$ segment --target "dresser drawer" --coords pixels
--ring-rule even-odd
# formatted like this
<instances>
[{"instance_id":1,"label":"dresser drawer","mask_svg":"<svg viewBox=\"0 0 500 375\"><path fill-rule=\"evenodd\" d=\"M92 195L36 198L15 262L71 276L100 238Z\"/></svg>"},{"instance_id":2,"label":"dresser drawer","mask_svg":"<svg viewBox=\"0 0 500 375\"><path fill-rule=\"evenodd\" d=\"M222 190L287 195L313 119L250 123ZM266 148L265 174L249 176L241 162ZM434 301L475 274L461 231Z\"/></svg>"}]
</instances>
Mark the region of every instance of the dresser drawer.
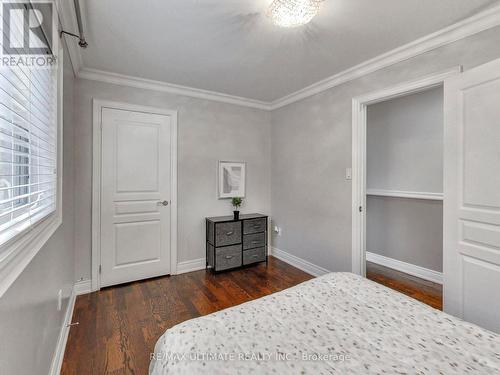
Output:
<instances>
[{"instance_id":1,"label":"dresser drawer","mask_svg":"<svg viewBox=\"0 0 500 375\"><path fill-rule=\"evenodd\" d=\"M265 246L266 244L266 232L261 233L252 234L244 235L243 238L243 248L244 250Z\"/></svg>"},{"instance_id":2,"label":"dresser drawer","mask_svg":"<svg viewBox=\"0 0 500 375\"><path fill-rule=\"evenodd\" d=\"M225 246L234 244L241 243L242 236L241 229L241 224L240 220L235 222L217 223L215 227L216 228L215 233L215 246Z\"/></svg>"},{"instance_id":3,"label":"dresser drawer","mask_svg":"<svg viewBox=\"0 0 500 375\"><path fill-rule=\"evenodd\" d=\"M266 218L257 218L259 219L255 219L247 220L243 221L243 233L246 234L250 234L254 233L263 232L267 230L266 226L267 222Z\"/></svg>"},{"instance_id":4,"label":"dresser drawer","mask_svg":"<svg viewBox=\"0 0 500 375\"><path fill-rule=\"evenodd\" d=\"M255 249L247 250L243 252L243 264L246 265L251 264L257 262L265 261L266 259L266 252L265 247L261 247Z\"/></svg>"},{"instance_id":5,"label":"dresser drawer","mask_svg":"<svg viewBox=\"0 0 500 375\"><path fill-rule=\"evenodd\" d=\"M229 269L238 267L242 265L242 249L240 244L235 246L231 246L220 248L216 248L216 255L215 270L217 271Z\"/></svg>"}]
</instances>

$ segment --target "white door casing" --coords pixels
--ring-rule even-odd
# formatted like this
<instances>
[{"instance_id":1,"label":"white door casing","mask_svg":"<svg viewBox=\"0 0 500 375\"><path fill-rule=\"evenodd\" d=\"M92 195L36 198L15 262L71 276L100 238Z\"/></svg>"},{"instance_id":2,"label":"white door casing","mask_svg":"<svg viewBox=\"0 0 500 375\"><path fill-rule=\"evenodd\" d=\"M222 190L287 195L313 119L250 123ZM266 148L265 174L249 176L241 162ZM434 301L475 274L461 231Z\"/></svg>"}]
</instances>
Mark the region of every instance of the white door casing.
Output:
<instances>
[{"instance_id":1,"label":"white door casing","mask_svg":"<svg viewBox=\"0 0 500 375\"><path fill-rule=\"evenodd\" d=\"M444 182L444 311L494 331L500 332L500 60L496 60L449 79L445 81Z\"/></svg>"},{"instance_id":2,"label":"white door casing","mask_svg":"<svg viewBox=\"0 0 500 375\"><path fill-rule=\"evenodd\" d=\"M457 66L452 68L413 80L405 82L360 96L353 98L352 103L352 272L361 275L365 276L366 270L366 196L367 192L366 187L366 148L367 108L370 105L419 92L438 86L442 85L446 79L458 75L462 70L462 66Z\"/></svg>"},{"instance_id":3,"label":"white door casing","mask_svg":"<svg viewBox=\"0 0 500 375\"><path fill-rule=\"evenodd\" d=\"M94 115L98 114L100 121L99 134L94 134L94 147L99 144L99 150L94 150L94 157L98 155L98 160L94 160L94 175L99 181L94 180L93 208L98 208L98 212L93 212L93 262L93 290L106 286L151 277L175 273L176 249L176 112L109 102L94 101ZM95 273L94 263L99 263L99 269Z\"/></svg>"}]
</instances>

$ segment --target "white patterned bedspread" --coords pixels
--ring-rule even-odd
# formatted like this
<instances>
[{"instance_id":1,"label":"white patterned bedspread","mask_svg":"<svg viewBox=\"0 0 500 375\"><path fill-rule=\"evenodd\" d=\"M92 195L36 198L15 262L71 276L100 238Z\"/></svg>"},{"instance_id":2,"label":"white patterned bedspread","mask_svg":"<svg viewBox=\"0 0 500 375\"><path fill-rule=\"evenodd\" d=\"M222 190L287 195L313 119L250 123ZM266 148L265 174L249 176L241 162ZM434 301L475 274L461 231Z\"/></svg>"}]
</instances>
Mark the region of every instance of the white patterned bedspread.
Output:
<instances>
[{"instance_id":1,"label":"white patterned bedspread","mask_svg":"<svg viewBox=\"0 0 500 375\"><path fill-rule=\"evenodd\" d=\"M331 273L283 291L202 317L184 322L166 331L157 343L150 369L152 375L181 374L380 374L500 374L500 336L450 316L378 284L349 273Z\"/></svg>"}]
</instances>

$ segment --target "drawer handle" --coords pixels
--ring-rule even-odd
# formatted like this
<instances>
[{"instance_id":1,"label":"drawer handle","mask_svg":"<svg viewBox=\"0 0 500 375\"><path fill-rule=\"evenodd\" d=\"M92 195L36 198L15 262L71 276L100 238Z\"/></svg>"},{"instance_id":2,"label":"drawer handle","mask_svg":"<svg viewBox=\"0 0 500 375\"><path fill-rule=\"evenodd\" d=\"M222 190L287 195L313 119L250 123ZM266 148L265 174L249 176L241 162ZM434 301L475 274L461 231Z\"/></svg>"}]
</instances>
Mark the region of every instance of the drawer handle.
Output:
<instances>
[{"instance_id":1,"label":"drawer handle","mask_svg":"<svg viewBox=\"0 0 500 375\"><path fill-rule=\"evenodd\" d=\"M234 256L233 256L227 255L229 256L225 256L225 259L229 259L227 260L234 258Z\"/></svg>"},{"instance_id":2,"label":"drawer handle","mask_svg":"<svg viewBox=\"0 0 500 375\"><path fill-rule=\"evenodd\" d=\"M254 224L253 227L257 229L258 228L260 228L260 224Z\"/></svg>"},{"instance_id":3,"label":"drawer handle","mask_svg":"<svg viewBox=\"0 0 500 375\"><path fill-rule=\"evenodd\" d=\"M251 257L256 258L258 257L258 254L255 254Z\"/></svg>"},{"instance_id":4,"label":"drawer handle","mask_svg":"<svg viewBox=\"0 0 500 375\"><path fill-rule=\"evenodd\" d=\"M226 232L226 236L230 236L234 234L234 231L228 231L230 232Z\"/></svg>"},{"instance_id":5,"label":"drawer handle","mask_svg":"<svg viewBox=\"0 0 500 375\"><path fill-rule=\"evenodd\" d=\"M252 240L252 244L256 244L260 242L256 240L254 240L253 242Z\"/></svg>"}]
</instances>

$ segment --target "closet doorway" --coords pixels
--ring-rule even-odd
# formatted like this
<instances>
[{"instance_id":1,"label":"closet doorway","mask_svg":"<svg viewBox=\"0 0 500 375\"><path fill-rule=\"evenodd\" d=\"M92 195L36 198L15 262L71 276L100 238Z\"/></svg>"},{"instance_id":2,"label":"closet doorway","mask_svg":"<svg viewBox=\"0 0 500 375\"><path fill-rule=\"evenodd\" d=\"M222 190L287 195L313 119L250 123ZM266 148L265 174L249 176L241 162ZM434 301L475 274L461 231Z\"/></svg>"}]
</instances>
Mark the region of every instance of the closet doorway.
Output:
<instances>
[{"instance_id":1,"label":"closet doorway","mask_svg":"<svg viewBox=\"0 0 500 375\"><path fill-rule=\"evenodd\" d=\"M401 291L438 309L442 309L443 232L443 85L423 91L367 106L367 154L366 227L366 276L370 279Z\"/></svg>"},{"instance_id":2,"label":"closet doorway","mask_svg":"<svg viewBox=\"0 0 500 375\"><path fill-rule=\"evenodd\" d=\"M438 309L442 309L443 233L443 82L447 78L458 73L459 68L368 95L354 100L353 113L353 158L353 271L406 294Z\"/></svg>"}]
</instances>

